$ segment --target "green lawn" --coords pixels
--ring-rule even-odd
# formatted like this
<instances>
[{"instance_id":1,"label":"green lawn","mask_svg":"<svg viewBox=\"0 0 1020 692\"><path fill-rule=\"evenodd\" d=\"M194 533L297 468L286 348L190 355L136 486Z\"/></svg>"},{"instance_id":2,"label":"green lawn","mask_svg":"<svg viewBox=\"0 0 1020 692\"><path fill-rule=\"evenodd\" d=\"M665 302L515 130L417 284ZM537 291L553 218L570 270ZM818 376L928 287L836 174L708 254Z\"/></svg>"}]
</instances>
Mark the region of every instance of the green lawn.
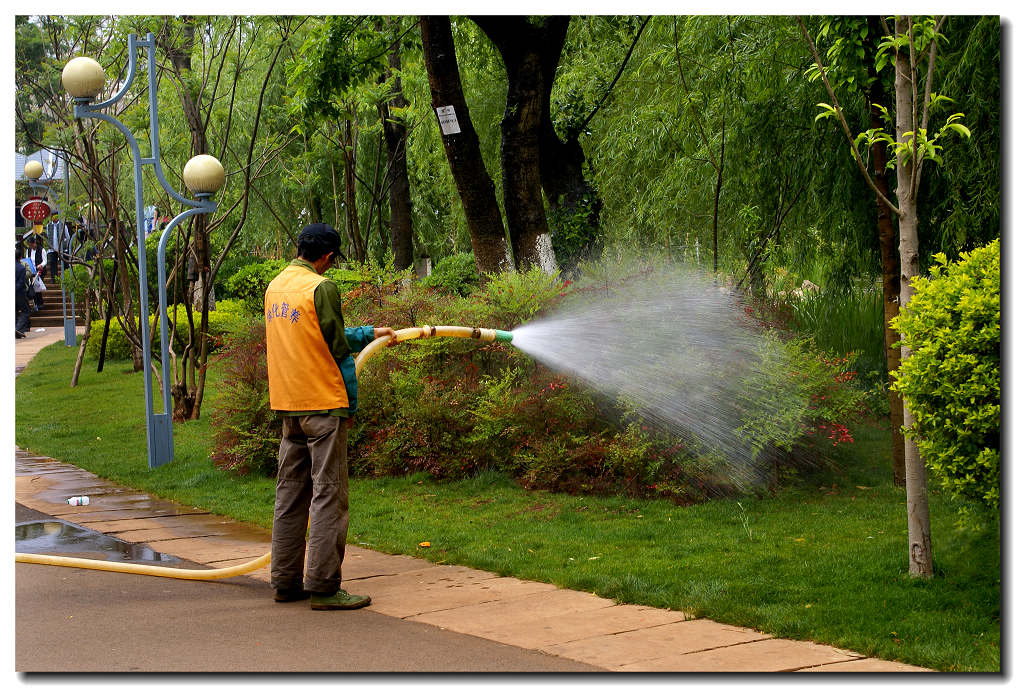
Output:
<instances>
[{"instance_id":1,"label":"green lawn","mask_svg":"<svg viewBox=\"0 0 1020 692\"><path fill-rule=\"evenodd\" d=\"M981 536L955 529L955 509L937 493L930 498L937 577L926 582L906 576L906 524L904 491L893 486L884 467L890 440L874 425L853 430L857 443L839 448L850 470L844 476L819 478L771 497L716 501L693 507L679 507L664 501L572 496L524 490L502 475L486 474L461 482L436 482L422 476L352 480L350 542L386 552L412 554L440 563L454 563L591 592L620 601L673 609L790 638L809 639L879 657L947 671L1000 671L1000 560L998 527ZM147 470L142 380L126 361L107 363L104 374L95 374L95 362L86 362L77 388L68 387L75 351L58 344L44 349L16 381L16 442L25 449L69 462L126 485L265 527L271 526L273 480L229 476L209 462L210 428L217 377L213 371L202 420L175 425L176 461L153 471Z\"/></svg>"}]
</instances>

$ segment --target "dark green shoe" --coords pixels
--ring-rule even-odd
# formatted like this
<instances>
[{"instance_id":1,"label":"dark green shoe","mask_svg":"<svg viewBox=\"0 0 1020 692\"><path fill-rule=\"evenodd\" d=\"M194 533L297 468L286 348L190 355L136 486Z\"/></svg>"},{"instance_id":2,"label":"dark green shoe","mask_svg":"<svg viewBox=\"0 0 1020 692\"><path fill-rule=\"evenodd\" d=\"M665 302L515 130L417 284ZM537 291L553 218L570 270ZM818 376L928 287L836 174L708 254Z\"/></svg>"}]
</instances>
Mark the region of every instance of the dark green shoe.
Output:
<instances>
[{"instance_id":1,"label":"dark green shoe","mask_svg":"<svg viewBox=\"0 0 1020 692\"><path fill-rule=\"evenodd\" d=\"M335 594L327 595L312 594L310 606L312 610L338 610L357 609L369 605L371 601L371 597L350 594L343 589L339 589Z\"/></svg>"}]
</instances>

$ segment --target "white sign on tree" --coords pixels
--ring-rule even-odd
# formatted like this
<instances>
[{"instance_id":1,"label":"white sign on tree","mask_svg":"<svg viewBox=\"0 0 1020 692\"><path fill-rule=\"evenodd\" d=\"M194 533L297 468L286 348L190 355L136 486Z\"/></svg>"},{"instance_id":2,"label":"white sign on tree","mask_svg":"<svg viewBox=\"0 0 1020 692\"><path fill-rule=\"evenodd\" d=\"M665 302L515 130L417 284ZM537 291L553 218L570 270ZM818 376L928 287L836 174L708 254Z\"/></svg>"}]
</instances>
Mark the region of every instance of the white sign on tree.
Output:
<instances>
[{"instance_id":1,"label":"white sign on tree","mask_svg":"<svg viewBox=\"0 0 1020 692\"><path fill-rule=\"evenodd\" d=\"M439 107L435 109L438 117L443 135L457 134L461 132L455 111L454 105Z\"/></svg>"}]
</instances>

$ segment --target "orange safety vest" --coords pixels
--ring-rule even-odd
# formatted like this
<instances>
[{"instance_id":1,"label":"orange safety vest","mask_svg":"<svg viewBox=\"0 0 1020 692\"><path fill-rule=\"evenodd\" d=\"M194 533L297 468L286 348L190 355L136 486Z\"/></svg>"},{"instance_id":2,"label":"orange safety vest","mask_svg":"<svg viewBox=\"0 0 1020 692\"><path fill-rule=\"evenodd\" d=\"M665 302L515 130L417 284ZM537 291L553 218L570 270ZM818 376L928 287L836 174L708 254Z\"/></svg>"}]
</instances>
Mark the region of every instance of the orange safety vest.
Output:
<instances>
[{"instance_id":1,"label":"orange safety vest","mask_svg":"<svg viewBox=\"0 0 1020 692\"><path fill-rule=\"evenodd\" d=\"M268 378L271 409L279 411L317 411L347 408L349 404L348 394L340 371L322 334L314 303L315 288L327 278L300 266L290 264L268 286L265 297Z\"/></svg>"}]
</instances>

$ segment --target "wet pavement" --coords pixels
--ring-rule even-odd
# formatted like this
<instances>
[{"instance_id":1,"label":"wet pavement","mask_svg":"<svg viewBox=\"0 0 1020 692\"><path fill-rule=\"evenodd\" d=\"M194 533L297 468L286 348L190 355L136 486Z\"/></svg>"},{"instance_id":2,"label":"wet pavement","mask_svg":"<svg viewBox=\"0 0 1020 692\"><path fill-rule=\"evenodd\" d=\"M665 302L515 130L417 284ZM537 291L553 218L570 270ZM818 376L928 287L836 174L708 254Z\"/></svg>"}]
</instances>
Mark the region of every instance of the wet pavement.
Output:
<instances>
[{"instance_id":1,"label":"wet pavement","mask_svg":"<svg viewBox=\"0 0 1020 692\"><path fill-rule=\"evenodd\" d=\"M21 553L38 553L56 555L70 555L98 560L162 564L181 562L178 558L155 551L147 546L128 542L62 520L44 519L15 524L15 551Z\"/></svg>"}]
</instances>

